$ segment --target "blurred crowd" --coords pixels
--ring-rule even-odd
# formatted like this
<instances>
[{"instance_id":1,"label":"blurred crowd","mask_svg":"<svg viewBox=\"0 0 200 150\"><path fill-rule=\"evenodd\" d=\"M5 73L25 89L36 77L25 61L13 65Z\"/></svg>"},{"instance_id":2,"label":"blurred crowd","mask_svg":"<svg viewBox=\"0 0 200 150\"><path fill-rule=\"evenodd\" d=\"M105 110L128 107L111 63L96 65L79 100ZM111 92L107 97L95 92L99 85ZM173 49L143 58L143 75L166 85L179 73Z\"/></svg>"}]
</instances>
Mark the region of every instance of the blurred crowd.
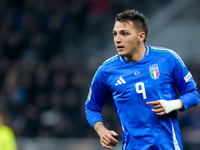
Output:
<instances>
[{"instance_id":1,"label":"blurred crowd","mask_svg":"<svg viewBox=\"0 0 200 150\"><path fill-rule=\"evenodd\" d=\"M94 37L98 37L104 34L103 23L110 16L114 15L124 9L132 8L143 9L143 12L149 15L152 10L149 5L144 8L139 7L140 3L145 5L145 0L138 1L118 0L30 0L0 0L0 95L0 109L6 110L8 117L8 123L12 128L16 136L25 137L92 137L96 136L87 122L85 117L84 106L91 80L96 70L91 70L84 61L89 55L84 51L90 46L85 44L84 40L89 36ZM107 126L119 132L121 130L115 114L110 102L104 107L111 107L102 112ZM200 114L200 112L197 108L196 111L181 114L181 127L189 128L197 128L200 121L193 119ZM199 87L200 83L200 63L194 62L188 65ZM79 57L69 55L70 53ZM99 44L100 49L103 46Z\"/></svg>"},{"instance_id":2,"label":"blurred crowd","mask_svg":"<svg viewBox=\"0 0 200 150\"><path fill-rule=\"evenodd\" d=\"M71 59L71 60L66 59L62 52L62 46L63 32L66 32L65 27L68 22L77 12L75 12L78 6L72 6L74 1L50 0L43 0L39 1L35 0L18 1L10 0L0 0L0 14L1 18L0 23L0 104L0 109L6 109L9 117L9 124L15 132L16 136L31 137L44 137L48 136L59 137L68 137L83 136L85 131L80 128L85 120L83 107L85 98L87 97L86 87L88 88L89 79L90 75L86 72L82 63L76 60ZM78 17L75 21L79 21Z\"/></svg>"}]
</instances>

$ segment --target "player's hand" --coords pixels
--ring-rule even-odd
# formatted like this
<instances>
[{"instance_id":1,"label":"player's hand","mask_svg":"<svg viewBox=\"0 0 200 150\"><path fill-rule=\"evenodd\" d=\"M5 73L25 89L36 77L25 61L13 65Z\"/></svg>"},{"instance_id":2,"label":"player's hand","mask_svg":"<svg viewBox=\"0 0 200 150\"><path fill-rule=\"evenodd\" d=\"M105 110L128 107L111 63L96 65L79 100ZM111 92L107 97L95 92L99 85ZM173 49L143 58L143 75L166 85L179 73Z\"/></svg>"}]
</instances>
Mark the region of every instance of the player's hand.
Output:
<instances>
[{"instance_id":1,"label":"player's hand","mask_svg":"<svg viewBox=\"0 0 200 150\"><path fill-rule=\"evenodd\" d=\"M177 99L176 100L172 100L166 101L168 100L161 100L148 102L145 104L149 105L153 105L155 109L150 109L158 115L162 115L167 114L173 111L178 110L184 109L183 102L181 100Z\"/></svg>"},{"instance_id":2,"label":"player's hand","mask_svg":"<svg viewBox=\"0 0 200 150\"><path fill-rule=\"evenodd\" d=\"M114 131L106 129L103 124L99 124L94 127L100 137L100 142L103 147L108 149L112 149L112 147L117 145L118 143L118 141L115 137L119 135Z\"/></svg>"},{"instance_id":3,"label":"player's hand","mask_svg":"<svg viewBox=\"0 0 200 150\"><path fill-rule=\"evenodd\" d=\"M107 130L101 132L100 138L100 142L103 147L108 149L112 149L112 146L116 146L118 143L118 142L114 137L119 135L114 131L109 130L105 129Z\"/></svg>"},{"instance_id":4,"label":"player's hand","mask_svg":"<svg viewBox=\"0 0 200 150\"><path fill-rule=\"evenodd\" d=\"M166 113L163 107L160 102L161 101L153 101L145 103L148 105L152 105L155 106L153 107L157 109L152 109L151 110L156 113L156 115L161 115L159 116L166 114Z\"/></svg>"}]
</instances>

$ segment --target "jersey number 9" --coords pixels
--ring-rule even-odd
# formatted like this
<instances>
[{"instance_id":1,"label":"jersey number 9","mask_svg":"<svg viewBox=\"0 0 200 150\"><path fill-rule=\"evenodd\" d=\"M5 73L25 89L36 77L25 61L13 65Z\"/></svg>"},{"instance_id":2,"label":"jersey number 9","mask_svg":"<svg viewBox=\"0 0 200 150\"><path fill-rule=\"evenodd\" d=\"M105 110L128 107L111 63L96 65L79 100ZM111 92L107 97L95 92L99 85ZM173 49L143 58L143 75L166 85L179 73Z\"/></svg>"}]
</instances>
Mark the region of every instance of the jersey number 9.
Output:
<instances>
[{"instance_id":1,"label":"jersey number 9","mask_svg":"<svg viewBox=\"0 0 200 150\"><path fill-rule=\"evenodd\" d=\"M143 95L143 99L147 99L146 92L145 91L145 87L143 82L139 82L135 84L136 91L138 94L142 94Z\"/></svg>"}]
</instances>

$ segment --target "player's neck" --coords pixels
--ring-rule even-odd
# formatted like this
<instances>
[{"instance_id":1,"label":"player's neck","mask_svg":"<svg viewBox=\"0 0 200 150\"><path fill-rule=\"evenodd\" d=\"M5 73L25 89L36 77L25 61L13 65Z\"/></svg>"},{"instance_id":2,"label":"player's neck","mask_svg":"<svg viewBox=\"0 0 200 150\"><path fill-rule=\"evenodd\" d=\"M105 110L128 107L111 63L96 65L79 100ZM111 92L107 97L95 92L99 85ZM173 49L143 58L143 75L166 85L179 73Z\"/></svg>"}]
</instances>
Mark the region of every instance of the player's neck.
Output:
<instances>
[{"instance_id":1,"label":"player's neck","mask_svg":"<svg viewBox=\"0 0 200 150\"><path fill-rule=\"evenodd\" d=\"M144 44L139 46L138 47L135 51L136 52L129 57L124 56L126 57L124 57L126 61L131 62L137 62L143 59L144 56L146 52L146 48Z\"/></svg>"}]
</instances>

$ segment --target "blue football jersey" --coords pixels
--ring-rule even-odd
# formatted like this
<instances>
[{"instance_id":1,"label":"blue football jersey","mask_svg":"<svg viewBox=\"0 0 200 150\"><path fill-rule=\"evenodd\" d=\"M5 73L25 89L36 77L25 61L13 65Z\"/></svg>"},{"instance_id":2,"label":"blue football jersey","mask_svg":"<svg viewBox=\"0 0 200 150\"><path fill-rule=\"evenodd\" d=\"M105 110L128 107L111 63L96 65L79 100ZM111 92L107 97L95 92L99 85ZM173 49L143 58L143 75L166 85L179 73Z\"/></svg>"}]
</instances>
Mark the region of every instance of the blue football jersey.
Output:
<instances>
[{"instance_id":1,"label":"blue football jersey","mask_svg":"<svg viewBox=\"0 0 200 150\"><path fill-rule=\"evenodd\" d=\"M195 83L191 74L179 56L172 50L160 47L146 46L146 53L142 60L138 62L127 62L123 57L116 55L107 60L99 67L94 76L86 102L86 116L89 123L93 127L94 123L98 121L103 121L101 114L102 109L108 98L111 98L123 130L123 135L122 150L182 150L181 135L177 118L177 112L175 111L165 115L161 116L156 115L155 113L150 110L154 107L151 105L146 105L146 102L164 99L165 100L172 100L176 99L176 90L177 88L181 95L179 98L183 103L185 109L187 109L198 104L199 100L199 93Z\"/></svg>"}]
</instances>

